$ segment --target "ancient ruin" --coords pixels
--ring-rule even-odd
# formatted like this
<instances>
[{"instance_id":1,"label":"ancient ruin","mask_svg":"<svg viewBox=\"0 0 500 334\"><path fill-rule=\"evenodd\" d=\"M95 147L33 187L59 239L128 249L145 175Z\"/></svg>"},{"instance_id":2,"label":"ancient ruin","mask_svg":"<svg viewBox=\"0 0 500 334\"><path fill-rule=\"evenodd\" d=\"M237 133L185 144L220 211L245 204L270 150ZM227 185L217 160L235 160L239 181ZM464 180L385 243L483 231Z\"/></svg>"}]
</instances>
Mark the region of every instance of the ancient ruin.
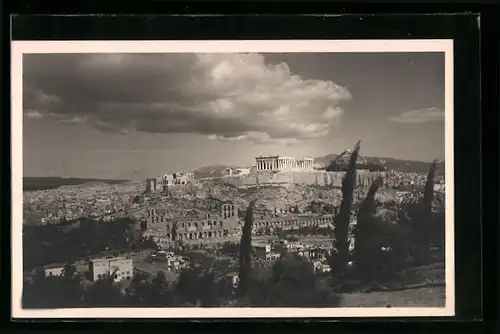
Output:
<instances>
[{"instance_id":1,"label":"ancient ruin","mask_svg":"<svg viewBox=\"0 0 500 334\"><path fill-rule=\"evenodd\" d=\"M306 157L302 160L296 160L295 157L284 156L280 156L262 156L256 157L256 167L257 171L270 171L277 170L275 171L294 170L313 170L314 158L310 157Z\"/></svg>"}]
</instances>

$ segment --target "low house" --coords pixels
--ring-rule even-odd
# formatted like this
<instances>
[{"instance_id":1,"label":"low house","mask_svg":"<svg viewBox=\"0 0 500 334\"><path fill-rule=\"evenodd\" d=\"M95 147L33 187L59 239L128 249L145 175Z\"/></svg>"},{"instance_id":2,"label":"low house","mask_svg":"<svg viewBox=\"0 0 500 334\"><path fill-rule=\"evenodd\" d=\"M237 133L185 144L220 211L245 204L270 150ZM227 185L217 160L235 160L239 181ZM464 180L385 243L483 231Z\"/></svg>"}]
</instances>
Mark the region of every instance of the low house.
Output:
<instances>
[{"instance_id":1,"label":"low house","mask_svg":"<svg viewBox=\"0 0 500 334\"><path fill-rule=\"evenodd\" d=\"M106 279L112 276L113 280L117 282L123 279L132 279L134 269L133 260L128 258L120 257L115 258L95 259L89 261L89 275L92 281L96 281L102 279Z\"/></svg>"},{"instance_id":2,"label":"low house","mask_svg":"<svg viewBox=\"0 0 500 334\"><path fill-rule=\"evenodd\" d=\"M54 276L62 276L66 265L64 264L52 264L44 267L45 276L47 277Z\"/></svg>"}]
</instances>

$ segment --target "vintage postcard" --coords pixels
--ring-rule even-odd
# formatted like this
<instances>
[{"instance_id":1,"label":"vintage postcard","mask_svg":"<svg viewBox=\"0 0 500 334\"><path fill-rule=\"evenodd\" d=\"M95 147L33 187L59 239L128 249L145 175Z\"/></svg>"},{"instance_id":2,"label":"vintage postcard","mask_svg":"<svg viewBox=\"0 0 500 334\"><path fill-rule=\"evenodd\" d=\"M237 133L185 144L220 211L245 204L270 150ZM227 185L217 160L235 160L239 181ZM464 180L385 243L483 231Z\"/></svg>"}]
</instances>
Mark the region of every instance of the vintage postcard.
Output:
<instances>
[{"instance_id":1,"label":"vintage postcard","mask_svg":"<svg viewBox=\"0 0 500 334\"><path fill-rule=\"evenodd\" d=\"M13 201L12 242L12 313L14 318L129 318L335 317L454 316L453 89L453 42L449 40L329 40L263 41L50 41L12 43L12 179Z\"/></svg>"}]
</instances>

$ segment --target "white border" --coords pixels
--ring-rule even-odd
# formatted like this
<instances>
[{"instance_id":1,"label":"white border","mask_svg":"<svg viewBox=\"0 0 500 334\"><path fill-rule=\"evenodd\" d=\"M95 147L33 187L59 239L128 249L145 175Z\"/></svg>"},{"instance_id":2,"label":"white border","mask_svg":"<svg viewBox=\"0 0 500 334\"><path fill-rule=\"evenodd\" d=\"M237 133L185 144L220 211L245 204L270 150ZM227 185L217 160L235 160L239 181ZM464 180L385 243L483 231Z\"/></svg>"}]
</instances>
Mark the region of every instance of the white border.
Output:
<instances>
[{"instance_id":1,"label":"white border","mask_svg":"<svg viewBox=\"0 0 500 334\"><path fill-rule=\"evenodd\" d=\"M453 40L285 40L252 41L34 41L12 41L11 62L12 122L11 126L12 146L12 248L12 318L208 318L281 317L285 318L322 317L398 317L431 316L453 316L455 312L454 251L454 198L453 99ZM22 310L21 305L22 283L22 221L23 179L22 90L23 54L34 53L40 54L63 53L195 53L198 52L214 52L221 53L244 52L276 53L293 52L432 52L445 52L445 100L446 214L446 306L442 308L200 308L101 308L38 310Z\"/></svg>"}]
</instances>

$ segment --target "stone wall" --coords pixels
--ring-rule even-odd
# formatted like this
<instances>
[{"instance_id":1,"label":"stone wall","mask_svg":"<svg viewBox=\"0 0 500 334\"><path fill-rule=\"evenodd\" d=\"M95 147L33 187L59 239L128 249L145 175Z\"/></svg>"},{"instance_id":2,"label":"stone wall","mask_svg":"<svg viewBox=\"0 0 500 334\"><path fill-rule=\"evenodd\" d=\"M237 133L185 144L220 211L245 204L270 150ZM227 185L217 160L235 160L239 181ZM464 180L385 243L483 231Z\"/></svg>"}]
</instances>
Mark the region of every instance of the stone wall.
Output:
<instances>
[{"instance_id":1,"label":"stone wall","mask_svg":"<svg viewBox=\"0 0 500 334\"><path fill-rule=\"evenodd\" d=\"M293 184L305 184L323 186L335 186L340 187L345 173L339 172L313 171L315 172L290 172L268 173L262 173L238 176L226 177L225 182L238 186L266 185ZM357 173L357 186L369 186L374 181L376 177L382 174L381 172L375 172L363 171Z\"/></svg>"}]
</instances>

